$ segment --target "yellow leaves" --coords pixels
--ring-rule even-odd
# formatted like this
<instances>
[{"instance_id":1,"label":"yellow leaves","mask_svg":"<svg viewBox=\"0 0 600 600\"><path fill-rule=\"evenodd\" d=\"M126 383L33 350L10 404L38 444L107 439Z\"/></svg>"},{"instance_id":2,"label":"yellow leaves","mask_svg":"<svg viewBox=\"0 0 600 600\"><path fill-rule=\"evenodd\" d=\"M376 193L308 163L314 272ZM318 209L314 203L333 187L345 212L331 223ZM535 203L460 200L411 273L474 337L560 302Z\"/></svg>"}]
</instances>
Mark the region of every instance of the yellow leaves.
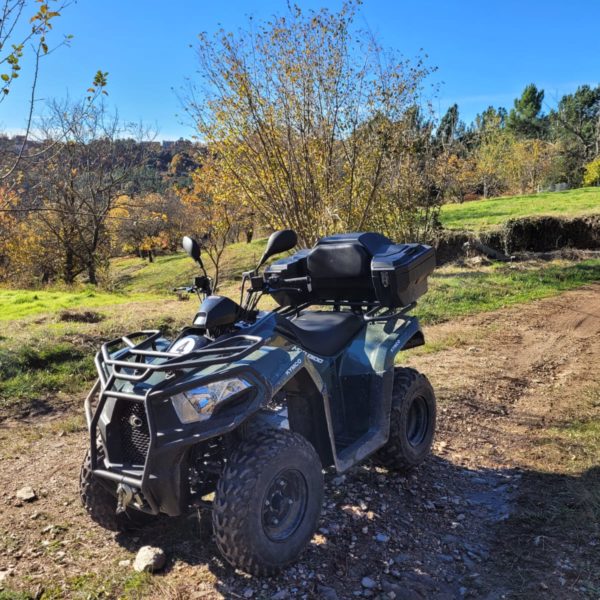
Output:
<instances>
[{"instance_id":1,"label":"yellow leaves","mask_svg":"<svg viewBox=\"0 0 600 600\"><path fill-rule=\"evenodd\" d=\"M589 186L596 185L600 185L600 157L599 157L585 165L584 181L584 185Z\"/></svg>"}]
</instances>

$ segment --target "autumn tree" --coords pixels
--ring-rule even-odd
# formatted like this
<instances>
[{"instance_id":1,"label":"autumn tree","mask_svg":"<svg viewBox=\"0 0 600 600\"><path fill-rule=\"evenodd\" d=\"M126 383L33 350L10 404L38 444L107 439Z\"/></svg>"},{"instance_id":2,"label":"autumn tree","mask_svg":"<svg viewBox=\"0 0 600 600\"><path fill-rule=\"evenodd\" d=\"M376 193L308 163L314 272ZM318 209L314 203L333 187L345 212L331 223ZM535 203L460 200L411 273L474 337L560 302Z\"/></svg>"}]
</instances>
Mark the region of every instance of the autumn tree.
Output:
<instances>
[{"instance_id":1,"label":"autumn tree","mask_svg":"<svg viewBox=\"0 0 600 600\"><path fill-rule=\"evenodd\" d=\"M596 186L600 185L600 157L585 165L584 175L583 180L584 185L589 186Z\"/></svg>"},{"instance_id":2,"label":"autumn tree","mask_svg":"<svg viewBox=\"0 0 600 600\"><path fill-rule=\"evenodd\" d=\"M558 150L556 144L538 139L514 140L504 158L503 172L506 177L506 182L510 191L522 194L539 192L542 186L548 182L555 173Z\"/></svg>"},{"instance_id":3,"label":"autumn tree","mask_svg":"<svg viewBox=\"0 0 600 600\"><path fill-rule=\"evenodd\" d=\"M214 276L213 289L218 289L221 272L221 262L226 246L237 239L238 233L251 227L252 214L239 196L238 186L227 176L225 164L217 153L205 159L201 167L192 174L192 184L190 188L180 190L181 198L187 209L188 233L192 233L198 240L204 252L212 263Z\"/></svg>"},{"instance_id":4,"label":"autumn tree","mask_svg":"<svg viewBox=\"0 0 600 600\"><path fill-rule=\"evenodd\" d=\"M515 137L505 128L505 112L490 107L476 118L477 144L474 151L474 156L476 164L476 172L479 185L484 197L498 195L506 191L508 186L505 167L511 153Z\"/></svg>"},{"instance_id":5,"label":"autumn tree","mask_svg":"<svg viewBox=\"0 0 600 600\"><path fill-rule=\"evenodd\" d=\"M110 225L116 241L115 246L125 252L133 252L141 258L146 258L152 263L157 251L174 251L179 248L183 235L187 234L189 217L179 196L173 190L169 189L161 193L156 192L138 195L133 197L125 196L119 198L110 214Z\"/></svg>"},{"instance_id":6,"label":"autumn tree","mask_svg":"<svg viewBox=\"0 0 600 600\"><path fill-rule=\"evenodd\" d=\"M388 171L398 167L406 158L392 155L407 145L396 143L400 122L408 109L419 103L419 93L428 70L420 60L411 63L383 50L371 36L358 31L354 24L357 2L346 2L337 14L326 10L304 12L294 5L288 14L263 23L253 23L250 30L232 34L222 30L213 38L202 34L198 48L200 83L189 93L188 110L195 120L200 137L219 154L224 176L243 199L273 228L289 227L296 230L302 243L308 245L320 236L338 230L358 230L371 227L381 208L385 185L404 173ZM397 194L408 187L393 185L394 207L399 208ZM410 202L410 196L405 196L402 203Z\"/></svg>"},{"instance_id":7,"label":"autumn tree","mask_svg":"<svg viewBox=\"0 0 600 600\"><path fill-rule=\"evenodd\" d=\"M24 202L23 207L30 213L29 222L37 227L54 247L61 250L61 276L66 283L72 283L79 273L85 272L90 283L98 283L98 270L105 266L110 250L107 222L119 198L127 194L145 160L144 145L139 143L146 133L121 124L116 114L110 113L103 102L90 106L88 101L72 102L53 101L49 106L41 127L47 145L52 147L50 157L46 156L36 169L30 169L25 173Z\"/></svg>"}]
</instances>

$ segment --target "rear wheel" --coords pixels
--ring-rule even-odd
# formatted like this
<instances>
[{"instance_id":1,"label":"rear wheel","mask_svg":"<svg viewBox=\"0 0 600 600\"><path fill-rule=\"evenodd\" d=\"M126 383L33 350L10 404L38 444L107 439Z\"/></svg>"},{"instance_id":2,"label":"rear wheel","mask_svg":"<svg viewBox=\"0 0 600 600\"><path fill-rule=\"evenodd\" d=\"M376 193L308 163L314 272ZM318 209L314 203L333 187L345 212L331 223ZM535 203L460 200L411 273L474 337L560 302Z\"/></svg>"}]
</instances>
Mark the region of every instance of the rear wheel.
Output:
<instances>
[{"instance_id":1,"label":"rear wheel","mask_svg":"<svg viewBox=\"0 0 600 600\"><path fill-rule=\"evenodd\" d=\"M109 488L112 484L102 482L92 474L90 450L85 454L80 473L80 498L83 506L93 521L106 529L113 531L126 531L140 528L155 521L158 517L130 508L123 513L117 514L116 509L117 504L116 493L112 494ZM99 447L98 454L99 462L103 457L103 450Z\"/></svg>"},{"instance_id":2,"label":"rear wheel","mask_svg":"<svg viewBox=\"0 0 600 600\"><path fill-rule=\"evenodd\" d=\"M430 452L435 430L436 416L436 401L433 389L427 378L416 370L408 368L396 368L394 374L392 409L390 419L390 433L388 441L375 455L376 460L388 468L401 471L408 471L422 463Z\"/></svg>"},{"instance_id":3,"label":"rear wheel","mask_svg":"<svg viewBox=\"0 0 600 600\"><path fill-rule=\"evenodd\" d=\"M213 527L218 547L230 564L254 575L272 575L297 558L313 535L319 519L323 496L323 478L320 460L311 444L300 435L284 430L272 430L257 433L255 437L243 441L233 453L218 483L213 508Z\"/></svg>"}]
</instances>

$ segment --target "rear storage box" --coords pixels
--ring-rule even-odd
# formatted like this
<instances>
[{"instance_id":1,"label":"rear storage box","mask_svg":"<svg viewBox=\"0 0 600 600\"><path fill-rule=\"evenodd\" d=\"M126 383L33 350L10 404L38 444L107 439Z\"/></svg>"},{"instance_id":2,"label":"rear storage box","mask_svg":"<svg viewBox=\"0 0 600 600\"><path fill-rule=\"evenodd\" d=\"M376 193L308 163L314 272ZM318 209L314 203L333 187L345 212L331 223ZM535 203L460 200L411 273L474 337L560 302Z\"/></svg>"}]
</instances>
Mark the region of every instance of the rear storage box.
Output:
<instances>
[{"instance_id":1,"label":"rear storage box","mask_svg":"<svg viewBox=\"0 0 600 600\"><path fill-rule=\"evenodd\" d=\"M274 262L265 271L265 276L276 275L284 279L310 276L312 293L275 292L271 295L281 305L296 305L307 302L350 302L374 305L378 302L387 307L401 307L411 304L427 291L427 278L435 266L435 253L431 247L421 244L395 244L385 236L375 233L348 233L321 238L311 250L302 250L293 255Z\"/></svg>"},{"instance_id":2,"label":"rear storage box","mask_svg":"<svg viewBox=\"0 0 600 600\"><path fill-rule=\"evenodd\" d=\"M384 251L374 255L371 262L371 271L373 284L377 298L385 307L399 307L406 306L415 301L427 291L427 279L430 273L434 270L436 262L434 249L424 244L401 244L397 245L391 245Z\"/></svg>"}]
</instances>

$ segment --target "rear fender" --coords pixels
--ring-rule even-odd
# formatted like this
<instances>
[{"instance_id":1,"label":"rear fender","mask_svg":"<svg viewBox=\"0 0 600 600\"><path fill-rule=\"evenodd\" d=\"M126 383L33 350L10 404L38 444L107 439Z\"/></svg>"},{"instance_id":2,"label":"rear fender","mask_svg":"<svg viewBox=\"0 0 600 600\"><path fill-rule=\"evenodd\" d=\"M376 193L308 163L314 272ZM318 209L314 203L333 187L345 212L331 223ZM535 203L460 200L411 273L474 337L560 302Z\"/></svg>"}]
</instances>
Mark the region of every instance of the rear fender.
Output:
<instances>
[{"instance_id":1,"label":"rear fender","mask_svg":"<svg viewBox=\"0 0 600 600\"><path fill-rule=\"evenodd\" d=\"M425 343L424 336L417 317L404 318L402 323L391 333L390 337L391 345L387 346L387 351L384 360L384 369L389 369L393 367L396 356L399 352L420 346Z\"/></svg>"}]
</instances>

